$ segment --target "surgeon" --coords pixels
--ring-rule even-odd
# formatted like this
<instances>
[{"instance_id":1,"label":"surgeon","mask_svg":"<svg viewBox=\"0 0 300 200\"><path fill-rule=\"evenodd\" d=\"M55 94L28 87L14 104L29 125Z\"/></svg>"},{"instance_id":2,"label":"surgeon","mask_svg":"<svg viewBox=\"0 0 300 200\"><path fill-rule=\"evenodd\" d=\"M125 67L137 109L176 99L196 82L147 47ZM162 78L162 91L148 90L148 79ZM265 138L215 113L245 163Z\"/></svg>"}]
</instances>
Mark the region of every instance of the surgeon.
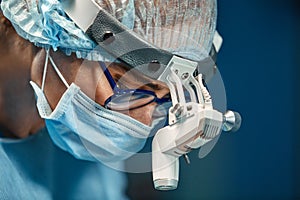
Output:
<instances>
[{"instance_id":1,"label":"surgeon","mask_svg":"<svg viewBox=\"0 0 300 200\"><path fill-rule=\"evenodd\" d=\"M65 12L59 0L2 0L0 15L0 164L0 199L129 199L126 195L126 176L121 172L108 167L107 163L114 162L122 167L122 160L128 158L143 148L147 139L157 125L161 126L163 115L157 114L157 106L167 105L170 100L169 90L166 84L148 76L115 58L103 49L72 21ZM169 52L198 61L207 58L211 49L216 22L216 0L180 1L133 1L103 1L99 0L95 2L128 28L134 31L147 41ZM117 95L122 90L124 95Z\"/></svg>"}]
</instances>

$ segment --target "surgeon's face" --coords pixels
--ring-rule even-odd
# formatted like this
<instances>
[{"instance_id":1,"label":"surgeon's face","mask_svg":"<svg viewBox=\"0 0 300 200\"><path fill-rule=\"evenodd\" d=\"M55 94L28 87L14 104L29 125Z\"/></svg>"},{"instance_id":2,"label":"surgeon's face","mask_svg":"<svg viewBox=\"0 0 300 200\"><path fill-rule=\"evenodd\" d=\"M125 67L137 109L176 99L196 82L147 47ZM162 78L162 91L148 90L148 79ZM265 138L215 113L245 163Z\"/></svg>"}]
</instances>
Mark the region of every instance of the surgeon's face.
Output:
<instances>
[{"instance_id":1,"label":"surgeon's face","mask_svg":"<svg viewBox=\"0 0 300 200\"><path fill-rule=\"evenodd\" d=\"M131 69L121 64L111 63L113 64L106 63L107 66L113 78L116 83L118 88L123 89L141 89L155 92L158 98L161 98L169 95L169 90L165 83L150 78L146 76L134 69ZM79 85L86 94L95 99L95 101L101 105L104 105L105 100L110 97L113 93L111 86L108 84L107 80L99 66L99 63L93 63L88 61L84 61L81 66L74 82ZM129 109L124 111L118 111L130 116L147 125L150 125L153 119L152 114L157 104L155 103L151 103L144 106L133 109ZM95 77L87 81L88 77ZM84 65L89 64L87 63L92 64L88 67Z\"/></svg>"},{"instance_id":2,"label":"surgeon's face","mask_svg":"<svg viewBox=\"0 0 300 200\"><path fill-rule=\"evenodd\" d=\"M73 55L71 56L66 56L60 52L51 52L52 57L59 68L62 74L69 84L73 82L80 87L82 91L99 104L103 106L105 101L114 93L111 87L98 62L78 59ZM159 99L169 94L169 89L164 83L150 78L133 69L130 69L123 64L111 63L106 63L107 66L114 80L120 89L140 89L152 91L156 94ZM66 91L66 87L56 73L51 65L49 63L48 67L44 91L47 98L52 109L55 108L64 92ZM150 126L153 119L152 114L157 104L153 102L144 106L119 112L126 114L139 121ZM32 68L32 80L41 86L42 75L43 73L43 68L45 57L45 50L40 50L34 60Z\"/></svg>"},{"instance_id":3,"label":"surgeon's face","mask_svg":"<svg viewBox=\"0 0 300 200\"><path fill-rule=\"evenodd\" d=\"M145 76L136 70L132 69L131 70L123 65L118 64L114 64L109 66L109 70L113 77L119 88L124 89L139 89L156 92L155 93L159 99L168 96L169 96L169 90L166 84L160 81L155 80ZM138 108L126 110L128 111L123 111L123 113L127 114L136 119L144 123L145 124L150 125L152 120L153 120L152 113L157 104L153 103L143 106Z\"/></svg>"}]
</instances>

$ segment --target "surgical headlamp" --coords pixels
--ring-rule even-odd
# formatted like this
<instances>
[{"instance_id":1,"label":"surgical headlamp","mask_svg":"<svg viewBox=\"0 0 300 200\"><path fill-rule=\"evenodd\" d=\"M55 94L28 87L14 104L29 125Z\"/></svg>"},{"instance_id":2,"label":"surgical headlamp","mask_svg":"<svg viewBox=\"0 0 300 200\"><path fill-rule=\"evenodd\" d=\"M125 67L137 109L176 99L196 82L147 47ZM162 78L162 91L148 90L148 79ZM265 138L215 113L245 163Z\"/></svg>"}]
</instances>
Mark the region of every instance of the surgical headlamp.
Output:
<instances>
[{"instance_id":1,"label":"surgical headlamp","mask_svg":"<svg viewBox=\"0 0 300 200\"><path fill-rule=\"evenodd\" d=\"M203 80L207 80L213 75L216 68L214 60L216 53L215 47L212 48L210 57L200 62L197 62L183 58L161 49L147 42L126 27L91 0L61 0L62 4L65 11L68 15L87 35L104 49L124 63L138 70L149 77L165 82L169 87L172 99L172 106L169 110L169 122L167 126L159 130L155 136L152 143L152 161L153 179L155 188L159 190L169 190L177 188L179 173L179 163L178 158L183 155L184 156L192 150L197 149L219 136L222 130L226 131L237 130L241 123L241 118L239 114L230 110L224 114L214 109L211 97L209 92L203 83ZM188 92L189 100L185 99Z\"/></svg>"}]
</instances>

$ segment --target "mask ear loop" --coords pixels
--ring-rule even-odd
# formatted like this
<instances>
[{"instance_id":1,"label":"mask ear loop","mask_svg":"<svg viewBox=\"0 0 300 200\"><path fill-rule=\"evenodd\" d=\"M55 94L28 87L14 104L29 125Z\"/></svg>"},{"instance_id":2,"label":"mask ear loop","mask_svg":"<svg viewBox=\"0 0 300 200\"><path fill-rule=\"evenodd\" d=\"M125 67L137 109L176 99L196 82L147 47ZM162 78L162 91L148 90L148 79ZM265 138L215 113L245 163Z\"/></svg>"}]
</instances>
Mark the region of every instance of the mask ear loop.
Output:
<instances>
[{"instance_id":1,"label":"mask ear loop","mask_svg":"<svg viewBox=\"0 0 300 200\"><path fill-rule=\"evenodd\" d=\"M64 78L63 76L54 62L51 56L50 55L48 56L51 63L55 71L61 80L68 89L70 86Z\"/></svg>"},{"instance_id":2,"label":"mask ear loop","mask_svg":"<svg viewBox=\"0 0 300 200\"><path fill-rule=\"evenodd\" d=\"M51 56L50 57L49 49L46 49L46 55L44 67L43 73L42 82L41 90L44 91L45 82L46 78L48 63L48 61L49 59L55 71L66 87L68 88L70 87L66 80L65 80L63 76L54 62Z\"/></svg>"},{"instance_id":3,"label":"mask ear loop","mask_svg":"<svg viewBox=\"0 0 300 200\"><path fill-rule=\"evenodd\" d=\"M44 91L45 82L47 70L48 65L49 53L49 49L45 49L46 51L46 55L44 67L43 73L42 82L41 90Z\"/></svg>"}]
</instances>

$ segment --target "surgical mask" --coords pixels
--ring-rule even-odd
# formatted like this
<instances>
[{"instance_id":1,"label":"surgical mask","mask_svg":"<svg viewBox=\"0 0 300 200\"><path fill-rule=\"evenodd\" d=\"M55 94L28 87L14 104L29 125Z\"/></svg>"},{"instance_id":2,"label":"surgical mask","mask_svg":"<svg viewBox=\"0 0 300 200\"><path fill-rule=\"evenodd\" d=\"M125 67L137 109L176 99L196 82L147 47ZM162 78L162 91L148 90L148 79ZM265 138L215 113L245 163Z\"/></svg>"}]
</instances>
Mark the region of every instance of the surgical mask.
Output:
<instances>
[{"instance_id":1,"label":"surgical mask","mask_svg":"<svg viewBox=\"0 0 300 200\"><path fill-rule=\"evenodd\" d=\"M34 82L30 82L36 95L37 101L37 106L40 116L45 119L46 125L50 135L55 144L75 157L79 159L94 161L99 160L103 162L109 162L122 160L127 158L143 148L145 142L151 131L160 120L155 121L151 127L147 126L132 118L126 115L106 109L96 103L81 91L79 87L73 83L69 86L56 66L51 57L49 57L52 65L66 86L67 89L61 98L56 108L52 111L43 92L44 82L41 89Z\"/></svg>"}]
</instances>

